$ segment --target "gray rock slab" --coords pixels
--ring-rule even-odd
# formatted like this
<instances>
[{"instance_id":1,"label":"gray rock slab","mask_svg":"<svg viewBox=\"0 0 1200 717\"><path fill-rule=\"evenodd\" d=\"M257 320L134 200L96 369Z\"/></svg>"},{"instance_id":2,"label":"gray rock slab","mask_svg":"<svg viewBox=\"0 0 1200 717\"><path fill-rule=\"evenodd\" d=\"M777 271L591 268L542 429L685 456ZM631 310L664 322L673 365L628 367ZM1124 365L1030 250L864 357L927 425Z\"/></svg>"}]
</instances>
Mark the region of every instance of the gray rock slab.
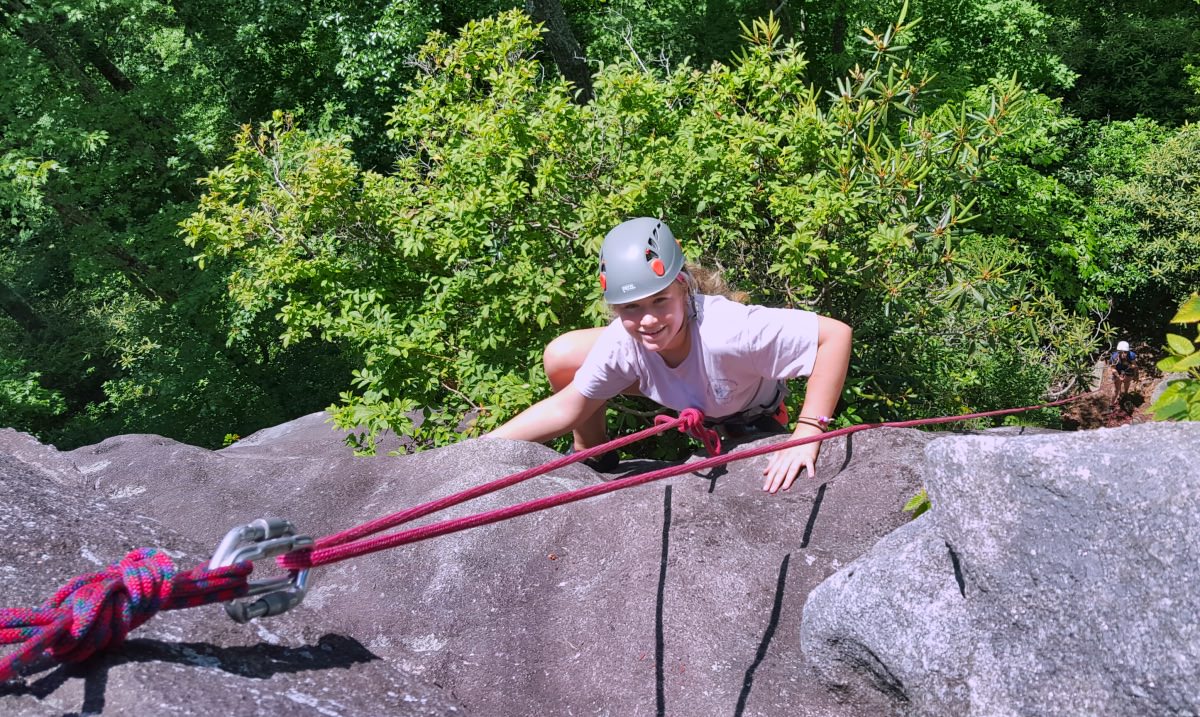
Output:
<instances>
[{"instance_id":1,"label":"gray rock slab","mask_svg":"<svg viewBox=\"0 0 1200 717\"><path fill-rule=\"evenodd\" d=\"M926 450L927 487L934 508L911 527L898 531L809 595L802 638L806 654L831 686L851 692L875 689L899 712L934 715L1147 714L1200 715L1200 476L1200 424L1146 424L1053 436L948 438L932 442Z\"/></svg>"},{"instance_id":2,"label":"gray rock slab","mask_svg":"<svg viewBox=\"0 0 1200 717\"><path fill-rule=\"evenodd\" d=\"M807 592L907 520L900 506L918 490L920 460L928 435L912 430L880 430L832 440L822 453L817 480L802 481L788 493L770 497L760 490L766 457L684 476L315 570L315 587L303 605L286 615L262 621L260 627L280 635L319 623L405 673L445 686L473 715L642 714L875 715L887 702L873 694L835 695L816 682L796 639ZM160 521L197 546L215 545L226 528L265 515L283 516L317 536L555 459L545 446L498 440L473 440L416 455L354 458L320 416L312 415L212 453L155 436L123 436L59 455L77 471L82 491L124 513ZM594 483L600 476L577 464L449 511L443 517L464 515ZM631 461L629 471L660 467L653 462Z\"/></svg>"}]
</instances>

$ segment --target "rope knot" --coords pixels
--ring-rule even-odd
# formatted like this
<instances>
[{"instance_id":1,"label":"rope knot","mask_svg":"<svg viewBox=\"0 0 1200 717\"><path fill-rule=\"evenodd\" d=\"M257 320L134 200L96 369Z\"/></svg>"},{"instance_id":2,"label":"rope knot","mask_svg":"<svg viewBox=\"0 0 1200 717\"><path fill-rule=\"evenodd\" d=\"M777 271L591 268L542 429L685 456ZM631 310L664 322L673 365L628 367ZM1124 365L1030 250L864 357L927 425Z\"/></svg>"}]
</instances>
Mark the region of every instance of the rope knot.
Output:
<instances>
[{"instance_id":1,"label":"rope knot","mask_svg":"<svg viewBox=\"0 0 1200 717\"><path fill-rule=\"evenodd\" d=\"M714 430L704 426L704 415L700 410L692 408L681 410L677 419L664 415L655 416L655 424L659 425L671 423L676 423L679 431L684 433L702 442L709 456L720 455L721 447L719 434Z\"/></svg>"},{"instance_id":2,"label":"rope knot","mask_svg":"<svg viewBox=\"0 0 1200 717\"><path fill-rule=\"evenodd\" d=\"M102 571L75 577L38 608L0 608L0 645L22 645L18 650L0 658L0 683L16 677L27 670L41 669L48 662L78 662L105 648L118 646L132 630L144 623L160 610L171 610L231 600L246 594L253 563L245 562L210 570L204 565L180 573L164 551L143 547L128 553L125 558Z\"/></svg>"},{"instance_id":3,"label":"rope knot","mask_svg":"<svg viewBox=\"0 0 1200 717\"><path fill-rule=\"evenodd\" d=\"M45 605L45 609L59 609L70 612L67 629L46 651L58 662L79 662L98 651L121 644L129 632L148 620L167 604L171 597L177 570L172 560L159 549L141 548L128 553L123 559L103 571L77 577L60 589Z\"/></svg>"}]
</instances>

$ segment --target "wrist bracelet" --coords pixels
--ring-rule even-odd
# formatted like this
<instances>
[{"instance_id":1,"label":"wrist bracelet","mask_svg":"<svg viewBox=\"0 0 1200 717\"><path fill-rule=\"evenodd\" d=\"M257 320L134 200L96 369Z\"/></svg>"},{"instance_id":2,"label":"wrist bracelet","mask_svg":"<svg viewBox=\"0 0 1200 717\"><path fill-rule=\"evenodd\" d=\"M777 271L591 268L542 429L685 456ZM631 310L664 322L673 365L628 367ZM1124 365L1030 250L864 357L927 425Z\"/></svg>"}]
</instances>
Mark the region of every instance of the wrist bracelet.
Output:
<instances>
[{"instance_id":1,"label":"wrist bracelet","mask_svg":"<svg viewBox=\"0 0 1200 717\"><path fill-rule=\"evenodd\" d=\"M814 418L810 417L800 416L795 419L797 423L804 423L818 428L824 432L827 428L830 419L828 417L822 416Z\"/></svg>"}]
</instances>

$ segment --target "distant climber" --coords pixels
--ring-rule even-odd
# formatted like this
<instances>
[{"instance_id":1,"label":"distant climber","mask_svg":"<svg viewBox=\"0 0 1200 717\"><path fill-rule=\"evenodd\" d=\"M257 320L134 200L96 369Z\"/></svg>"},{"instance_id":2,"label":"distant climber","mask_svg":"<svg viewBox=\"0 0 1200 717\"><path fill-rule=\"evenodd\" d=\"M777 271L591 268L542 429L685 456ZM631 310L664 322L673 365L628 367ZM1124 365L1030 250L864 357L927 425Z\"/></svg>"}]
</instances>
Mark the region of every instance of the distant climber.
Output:
<instances>
[{"instance_id":1,"label":"distant climber","mask_svg":"<svg viewBox=\"0 0 1200 717\"><path fill-rule=\"evenodd\" d=\"M1132 382L1137 376L1136 353L1130 349L1128 341L1119 341L1116 350L1112 352L1109 362L1109 368L1113 381L1113 406L1117 405L1124 396L1129 392Z\"/></svg>"}]
</instances>

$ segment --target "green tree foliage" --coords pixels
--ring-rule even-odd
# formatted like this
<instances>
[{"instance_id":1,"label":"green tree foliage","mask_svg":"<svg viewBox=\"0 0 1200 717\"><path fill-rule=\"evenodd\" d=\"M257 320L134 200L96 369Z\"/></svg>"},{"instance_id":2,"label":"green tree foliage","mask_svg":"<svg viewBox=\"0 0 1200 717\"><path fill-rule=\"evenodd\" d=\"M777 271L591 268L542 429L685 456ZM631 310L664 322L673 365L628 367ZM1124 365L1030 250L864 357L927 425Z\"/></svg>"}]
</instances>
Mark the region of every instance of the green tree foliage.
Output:
<instances>
[{"instance_id":1,"label":"green tree foliage","mask_svg":"<svg viewBox=\"0 0 1200 717\"><path fill-rule=\"evenodd\" d=\"M842 80L832 97L823 97L804 80L805 60L795 45L779 43L779 24L759 21L745 31L749 42L734 65L653 73L633 63L608 64L595 78L596 99L583 107L571 102L567 85L540 72L536 32L522 15L512 13L466 26L457 40L434 33L416 61L420 73L394 110L390 134L399 151L395 171L385 175L357 167L346 135L301 129L285 114L241 135L229 164L210 173L199 211L185 222L186 235L204 261L229 262L238 326L278 315L286 344L316 337L353 346L364 361L336 414L341 426L367 426L366 445L379 429L413 432L410 411L437 406L415 433L433 441L446 440L465 412L474 412L476 430L492 427L545 392L539 358L544 343L565 329L594 325L606 319L596 302L594 253L605 230L629 215L667 216L690 252L716 261L762 302L810 307L845 318L856 326L859 366L852 412L863 417L1003 402L1013 397L988 387L1000 375L1030 380L1009 389L1028 397L1043 390L1055 356L1072 355L1070 319L1049 296L1027 290L1028 271L1011 241L965 231L977 190L1002 154L1044 133L1034 101L1012 81L998 81L963 100L924 110L921 79L892 55L905 26L889 26L863 69Z\"/></svg>"},{"instance_id":2,"label":"green tree foliage","mask_svg":"<svg viewBox=\"0 0 1200 717\"><path fill-rule=\"evenodd\" d=\"M466 13L490 11L492 3L457 3L451 13L432 0L380 0L348 6L332 2L115 0L101 5L73 0L3 0L0 4L0 69L6 80L0 99L0 219L10 231L0 238L0 317L0 344L15 366L36 366L39 384L66 401L66 411L8 412L9 422L68 446L117 432L151 431L213 446L230 429L243 433L321 407L334 398L346 372L339 347L314 343L279 347L275 333L242 324L231 327L223 296L230 265L197 274L177 234L178 222L193 211L200 192L195 180L230 151L233 132L241 121L269 117L273 107L287 107L352 135L358 161L387 168L391 162L383 125L400 86L416 72L409 60L429 31Z\"/></svg>"},{"instance_id":3,"label":"green tree foliage","mask_svg":"<svg viewBox=\"0 0 1200 717\"><path fill-rule=\"evenodd\" d=\"M681 0L607 0L599 3L580 0L565 0L564 5L590 58L605 63L626 60L668 71L687 62L695 67L707 68L713 61L728 62L742 45L739 35L739 23L755 17L762 17L781 7L780 3L761 0L700 0L696 2Z\"/></svg>"},{"instance_id":4,"label":"green tree foliage","mask_svg":"<svg viewBox=\"0 0 1200 717\"><path fill-rule=\"evenodd\" d=\"M239 59L236 52L222 53L206 32L216 25L189 25L187 19L205 19L196 7L143 0L126 0L105 4L3 0L0 4L0 69L7 85L0 97L0 216L9 230L0 236L0 309L10 321L0 322L0 340L8 365L37 378L67 408L8 414L18 426L69 446L120 431L152 431L210 445L230 428L242 430L320 407L320 390L303 397L304 381L286 381L290 366L304 354L327 366L328 347L298 348L285 357L271 335L259 333L256 344L226 345L223 275L196 273L177 235L177 224L192 211L199 192L194 179L226 151L238 104L220 81ZM31 409L46 403L29 392Z\"/></svg>"},{"instance_id":5,"label":"green tree foliage","mask_svg":"<svg viewBox=\"0 0 1200 717\"><path fill-rule=\"evenodd\" d=\"M66 408L61 396L42 387L38 381L40 374L29 370L18 360L0 357L0 415L4 415L6 419L17 423L31 421L58 414Z\"/></svg>"},{"instance_id":6,"label":"green tree foliage","mask_svg":"<svg viewBox=\"0 0 1200 717\"><path fill-rule=\"evenodd\" d=\"M1192 0L1100 6L1068 0L912 0L923 22L872 37L862 27L888 27L903 3L632 0L470 0L371 0L350 5L326 1L0 0L0 302L0 351L11 423L67 446L124 431L152 431L210 445L333 401L354 364L363 370L347 401L367 412L389 405L378 425L404 426L400 405L449 405L430 431L469 407L484 411L481 426L542 391L536 358L541 342L563 328L602 320L586 300L592 250L607 224L631 213L662 213L762 302L819 308L855 322L865 374L851 388L859 415L953 407L1033 395L1087 347L1093 328L1078 317L1114 305L1121 320L1169 316L1195 267L1188 160L1194 130L1171 128L1196 102L1180 74L1200 64ZM267 199L244 210L266 214L281 246L309 246L295 268L265 250L220 252L204 240L209 269L199 274L176 233L206 188L195 181L232 152L237 126L267 120L278 107L290 110L237 142L246 167L236 191ZM524 25L509 68L479 38L451 53L447 34L473 18L534 6L565 11L566 20L541 37L572 30L607 96L589 107L559 111L557 101L579 99L553 78L553 56ZM394 322L380 313L324 329L343 302L400 312L440 359L392 356ZM1069 106L1089 116L1144 114L1158 119L1078 124L1041 94L1020 92L1019 83L1067 94ZM323 209L269 193L311 182L309 199L340 191ZM738 22L773 11L780 22L749 31L757 43L746 49ZM299 147L326 164L305 180L287 179L311 160ZM476 312L503 313L494 337ZM951 235L950 249L935 257L934 231ZM440 363L432 379L396 378ZM506 268L489 284L484 258ZM337 166L342 184L316 186ZM463 89L447 83L464 71L471 77ZM435 43L418 53L430 30L441 31ZM944 375L952 388L934 396Z\"/></svg>"},{"instance_id":7,"label":"green tree foliage","mask_svg":"<svg viewBox=\"0 0 1200 717\"><path fill-rule=\"evenodd\" d=\"M1054 20L1042 3L1031 0L887 0L879 3L862 0L839 0L835 2L786 4L785 14L805 52L813 60L813 80L819 85L829 84L858 63L864 42L859 36L862 27L884 27L905 8L921 20L907 37L912 65L919 74L937 75L933 88L952 100L990 79L1016 76L1027 86L1048 91L1060 91L1073 85L1075 74L1050 45L1048 32Z\"/></svg>"},{"instance_id":8,"label":"green tree foliage","mask_svg":"<svg viewBox=\"0 0 1200 717\"><path fill-rule=\"evenodd\" d=\"M1160 316L1163 321L1183 297L1181 292L1200 283L1200 125L1186 125L1176 130L1167 130L1147 120L1106 125L1085 158L1086 166L1093 168L1092 195L1085 222L1079 234L1080 256L1084 261L1081 272L1097 294L1116 297L1125 305L1146 317Z\"/></svg>"},{"instance_id":9,"label":"green tree foliage","mask_svg":"<svg viewBox=\"0 0 1200 717\"><path fill-rule=\"evenodd\" d=\"M1041 4L1053 18L1050 33L1050 46L1080 78L1067 94L1068 107L1085 119L1131 119L1140 115L1168 124L1177 124L1189 117L1195 117L1195 95L1189 85L1188 67L1196 65L1200 54L1200 8L1194 0L1046 0Z\"/></svg>"}]
</instances>

